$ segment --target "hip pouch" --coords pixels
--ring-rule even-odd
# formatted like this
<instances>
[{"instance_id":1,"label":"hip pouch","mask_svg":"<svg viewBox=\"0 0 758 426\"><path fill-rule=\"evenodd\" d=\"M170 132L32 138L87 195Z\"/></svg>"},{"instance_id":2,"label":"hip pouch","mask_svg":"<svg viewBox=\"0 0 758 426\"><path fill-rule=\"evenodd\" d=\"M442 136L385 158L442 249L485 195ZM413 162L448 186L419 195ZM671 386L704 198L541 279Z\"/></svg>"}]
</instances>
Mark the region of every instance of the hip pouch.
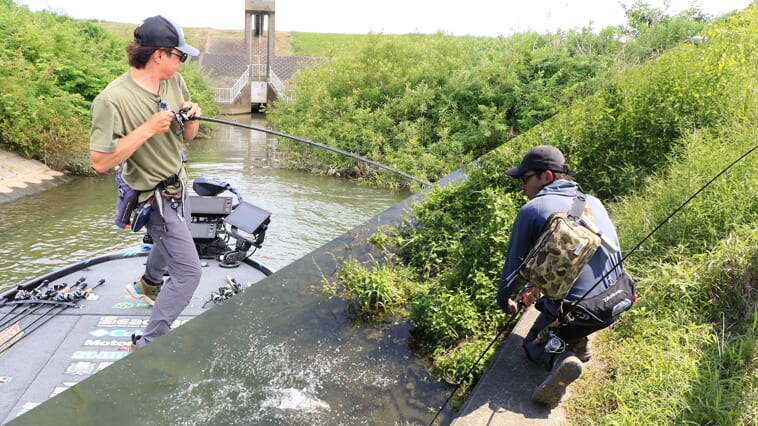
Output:
<instances>
[{"instance_id":1,"label":"hip pouch","mask_svg":"<svg viewBox=\"0 0 758 426\"><path fill-rule=\"evenodd\" d=\"M595 225L591 209L584 194L578 191L567 213L560 212L552 214L548 219L543 231L519 268L521 277L540 290L546 298L557 301L564 299L586 265L601 246L609 253L619 252L618 246Z\"/></svg>"},{"instance_id":2,"label":"hip pouch","mask_svg":"<svg viewBox=\"0 0 758 426\"><path fill-rule=\"evenodd\" d=\"M614 322L636 302L636 297L635 284L632 278L627 272L623 272L616 280L613 285L609 287L599 294L590 298L582 299L577 303L570 301L563 301L561 307L561 311L567 311L566 317L568 324L594 326L598 325L609 326Z\"/></svg>"},{"instance_id":3,"label":"hip pouch","mask_svg":"<svg viewBox=\"0 0 758 426\"><path fill-rule=\"evenodd\" d=\"M123 164L116 173L115 182L116 180L117 191L116 210L114 220L115 225L122 229L129 229L131 225L131 217L133 212L137 206L140 192L133 189L123 181L122 176Z\"/></svg>"},{"instance_id":4,"label":"hip pouch","mask_svg":"<svg viewBox=\"0 0 758 426\"><path fill-rule=\"evenodd\" d=\"M179 172L161 181L153 190L145 191L141 191L135 190L123 181L122 174L124 165L122 164L116 173L115 179L117 187L117 193L116 212L114 220L115 225L122 229L131 229L134 233L143 228L147 222L153 209L157 205L155 200L158 195L160 190L164 190L169 186L178 184L185 185L179 176ZM141 195L151 191L155 193L142 201L140 201ZM158 211L163 214L159 207Z\"/></svg>"}]
</instances>

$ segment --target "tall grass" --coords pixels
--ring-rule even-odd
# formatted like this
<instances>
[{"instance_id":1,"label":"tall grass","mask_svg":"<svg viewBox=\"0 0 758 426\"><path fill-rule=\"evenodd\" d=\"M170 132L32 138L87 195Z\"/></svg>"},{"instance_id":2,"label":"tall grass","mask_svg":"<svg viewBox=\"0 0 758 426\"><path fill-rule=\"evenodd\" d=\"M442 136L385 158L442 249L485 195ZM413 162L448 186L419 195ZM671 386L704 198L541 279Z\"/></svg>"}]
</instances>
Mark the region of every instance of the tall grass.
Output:
<instances>
[{"instance_id":1,"label":"tall grass","mask_svg":"<svg viewBox=\"0 0 758 426\"><path fill-rule=\"evenodd\" d=\"M752 153L710 184L669 220L668 216L741 155L754 148L758 139L758 111L755 107L758 31L758 9L756 5L704 31L705 44L686 43L642 66L630 68L593 95L575 102L572 107L509 141L468 168L468 181L432 190L426 199L414 208L411 231L401 231L394 242L402 260L426 286L408 299L417 353L427 356L437 377L456 383L472 384L482 371L463 376L503 323L493 299L513 217L522 202L518 182L503 175L504 169L519 162L524 152L535 144L550 143L563 149L583 189L604 199L617 226L628 267L637 282L641 301L611 329L602 333L596 351L599 367L576 385L569 406L573 424L756 424L756 358L758 250L756 224L758 217L758 151ZM634 253L627 253L661 223L661 227Z\"/></svg>"},{"instance_id":2,"label":"tall grass","mask_svg":"<svg viewBox=\"0 0 758 426\"><path fill-rule=\"evenodd\" d=\"M758 423L758 339L758 177L758 150L753 152L720 176L650 238L639 252L631 255L627 263L637 277L640 300L637 306L609 331L602 333L598 346L603 370L594 372L591 380L580 381L569 406L573 424L679 424L754 425ZM686 132L658 169L647 177L643 186L612 205L623 247L631 248L690 196L742 155L755 149L758 138L758 113L754 107L756 57L751 51L757 33L756 10L754 6L712 30L713 42L700 57L719 59L698 63L702 67L714 66L707 74L718 81L723 100L714 105L721 117L718 124Z\"/></svg>"},{"instance_id":3,"label":"tall grass","mask_svg":"<svg viewBox=\"0 0 758 426\"><path fill-rule=\"evenodd\" d=\"M592 380L579 381L570 406L572 422L578 424L596 423L633 425L642 424L676 424L753 425L758 419L756 392L758 388L757 354L758 346L758 301L755 294L758 287L758 230L753 226L741 226L705 255L685 256L663 262L647 262L640 272L640 303L610 332L602 333L596 353L602 354L600 364L607 367L601 374L595 373Z\"/></svg>"}]
</instances>

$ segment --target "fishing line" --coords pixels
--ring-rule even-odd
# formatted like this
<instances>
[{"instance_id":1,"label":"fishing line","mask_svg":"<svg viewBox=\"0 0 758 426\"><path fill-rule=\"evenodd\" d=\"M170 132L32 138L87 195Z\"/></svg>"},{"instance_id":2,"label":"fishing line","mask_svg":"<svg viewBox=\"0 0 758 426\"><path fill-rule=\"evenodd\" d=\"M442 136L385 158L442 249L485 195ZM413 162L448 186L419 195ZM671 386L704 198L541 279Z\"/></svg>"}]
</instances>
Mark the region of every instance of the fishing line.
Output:
<instances>
[{"instance_id":1,"label":"fishing line","mask_svg":"<svg viewBox=\"0 0 758 426\"><path fill-rule=\"evenodd\" d=\"M229 125L262 132L286 138L334 152L374 166L399 175L426 186L431 186L430 182L417 178L401 171L363 157L326 145L315 142L311 140L295 136L269 129L243 124L238 122L200 116L192 116L187 119L198 120Z\"/></svg>"},{"instance_id":2,"label":"fishing line","mask_svg":"<svg viewBox=\"0 0 758 426\"><path fill-rule=\"evenodd\" d=\"M744 153L739 157L728 165L707 182L675 209L664 219L631 250L626 253L613 267L595 282L593 286L578 299L570 303L568 311L564 314L564 318L576 309L576 305L586 298L608 275L626 260L629 256L638 251L647 240L664 225L669 222L672 218L716 180L738 163L758 149L758 144Z\"/></svg>"},{"instance_id":3,"label":"fishing line","mask_svg":"<svg viewBox=\"0 0 758 426\"><path fill-rule=\"evenodd\" d=\"M519 309L511 315L503 327L480 355L467 372L464 377L469 377L478 364L490 349L500 338L503 333L510 328L510 325L519 313L523 306L523 302L519 302ZM443 403L429 424L431 426L441 413L448 403L463 384L463 380L461 380L455 387Z\"/></svg>"},{"instance_id":4,"label":"fishing line","mask_svg":"<svg viewBox=\"0 0 758 426\"><path fill-rule=\"evenodd\" d=\"M638 251L647 240L664 225L669 222L672 218L716 180L745 158L753 153L758 148L758 144L747 151L728 165L702 186L675 209L636 245L629 251L601 277L600 277L588 291L578 299L571 303L567 312L563 314L563 318L569 315L572 311L576 309L576 305L586 298L590 292L596 288L608 275L626 260L629 256ZM520 311L520 309L513 313L504 327L490 343L485 349L472 366L467 373L465 377L469 376L476 366L508 327L512 321ZM455 393L462 386L463 382L462 380L443 403L432 420L429 424L431 426ZM515 279L518 269L515 270L506 280Z\"/></svg>"}]
</instances>

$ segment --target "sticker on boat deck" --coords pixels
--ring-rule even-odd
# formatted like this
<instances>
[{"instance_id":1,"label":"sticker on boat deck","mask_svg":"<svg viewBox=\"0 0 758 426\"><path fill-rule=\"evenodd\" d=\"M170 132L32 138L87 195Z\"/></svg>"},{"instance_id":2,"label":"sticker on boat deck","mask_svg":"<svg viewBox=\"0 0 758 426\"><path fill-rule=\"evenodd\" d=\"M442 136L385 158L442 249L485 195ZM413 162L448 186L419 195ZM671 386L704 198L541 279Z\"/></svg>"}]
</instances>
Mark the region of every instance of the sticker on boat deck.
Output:
<instances>
[{"instance_id":1,"label":"sticker on boat deck","mask_svg":"<svg viewBox=\"0 0 758 426\"><path fill-rule=\"evenodd\" d=\"M90 335L97 338L110 337L118 338L129 337L133 334L143 334L143 329L128 329L130 330L120 329L109 330L101 328L89 332Z\"/></svg>"},{"instance_id":2,"label":"sticker on boat deck","mask_svg":"<svg viewBox=\"0 0 758 426\"><path fill-rule=\"evenodd\" d=\"M65 382L64 381L63 386L56 386L53 391L49 396L49 398L55 397L56 396L71 387L78 383L74 382Z\"/></svg>"},{"instance_id":3,"label":"sticker on boat deck","mask_svg":"<svg viewBox=\"0 0 758 426\"><path fill-rule=\"evenodd\" d=\"M129 355L129 351L77 351L72 354L72 359L95 360L118 360L123 358Z\"/></svg>"},{"instance_id":4,"label":"sticker on boat deck","mask_svg":"<svg viewBox=\"0 0 758 426\"><path fill-rule=\"evenodd\" d=\"M105 317L100 317L100 319L96 325L96 327L111 327L115 328L130 327L141 328L146 327L149 319L141 318L124 318L116 316L103 316Z\"/></svg>"},{"instance_id":5,"label":"sticker on boat deck","mask_svg":"<svg viewBox=\"0 0 758 426\"><path fill-rule=\"evenodd\" d=\"M96 325L96 327L113 328L127 328L131 327L138 328L143 328L147 326L149 319L145 318L136 318L113 316L102 316ZM189 321L189 319L177 319L171 324L171 328L175 328Z\"/></svg>"},{"instance_id":6,"label":"sticker on boat deck","mask_svg":"<svg viewBox=\"0 0 758 426\"><path fill-rule=\"evenodd\" d=\"M110 340L92 339L88 339L84 342L83 346L96 346L119 347L126 347L131 344L131 340Z\"/></svg>"},{"instance_id":7,"label":"sticker on boat deck","mask_svg":"<svg viewBox=\"0 0 758 426\"><path fill-rule=\"evenodd\" d=\"M132 302L119 302L112 305L111 309L121 310L125 310L135 308L150 308L149 304L145 302L140 302L136 303Z\"/></svg>"},{"instance_id":8,"label":"sticker on boat deck","mask_svg":"<svg viewBox=\"0 0 758 426\"><path fill-rule=\"evenodd\" d=\"M114 362L97 362L79 361L77 362L73 362L69 364L64 373L66 375L80 376L89 375L93 374L111 365Z\"/></svg>"},{"instance_id":9,"label":"sticker on boat deck","mask_svg":"<svg viewBox=\"0 0 758 426\"><path fill-rule=\"evenodd\" d=\"M21 332L20 321L12 325L13 326L8 327L1 332L0 333L0 347L1 347L19 333Z\"/></svg>"},{"instance_id":10,"label":"sticker on boat deck","mask_svg":"<svg viewBox=\"0 0 758 426\"><path fill-rule=\"evenodd\" d=\"M16 415L17 417L22 415L35 408L42 403L40 402L27 402L22 405L21 411Z\"/></svg>"}]
</instances>

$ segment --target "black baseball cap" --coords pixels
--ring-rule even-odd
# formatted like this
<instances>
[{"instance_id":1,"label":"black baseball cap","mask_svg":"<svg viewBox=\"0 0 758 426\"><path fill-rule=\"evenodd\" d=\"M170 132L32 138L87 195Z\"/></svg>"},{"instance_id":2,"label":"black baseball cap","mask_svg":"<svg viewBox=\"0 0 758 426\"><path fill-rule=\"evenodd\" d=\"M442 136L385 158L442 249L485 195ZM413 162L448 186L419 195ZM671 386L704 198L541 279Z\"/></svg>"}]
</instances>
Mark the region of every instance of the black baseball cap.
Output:
<instances>
[{"instance_id":1,"label":"black baseball cap","mask_svg":"<svg viewBox=\"0 0 758 426\"><path fill-rule=\"evenodd\" d=\"M171 47L176 49L191 56L199 56L199 50L192 46L186 43L182 28L178 24L171 20L162 16L154 16L146 19L137 26L134 32L134 41L142 46L157 47Z\"/></svg>"},{"instance_id":2,"label":"black baseball cap","mask_svg":"<svg viewBox=\"0 0 758 426\"><path fill-rule=\"evenodd\" d=\"M548 145L540 145L534 147L527 152L520 164L512 168L508 169L505 173L509 176L516 178L520 177L530 170L536 170L540 171L549 170L574 176L575 172L571 171L562 153L558 148Z\"/></svg>"}]
</instances>

